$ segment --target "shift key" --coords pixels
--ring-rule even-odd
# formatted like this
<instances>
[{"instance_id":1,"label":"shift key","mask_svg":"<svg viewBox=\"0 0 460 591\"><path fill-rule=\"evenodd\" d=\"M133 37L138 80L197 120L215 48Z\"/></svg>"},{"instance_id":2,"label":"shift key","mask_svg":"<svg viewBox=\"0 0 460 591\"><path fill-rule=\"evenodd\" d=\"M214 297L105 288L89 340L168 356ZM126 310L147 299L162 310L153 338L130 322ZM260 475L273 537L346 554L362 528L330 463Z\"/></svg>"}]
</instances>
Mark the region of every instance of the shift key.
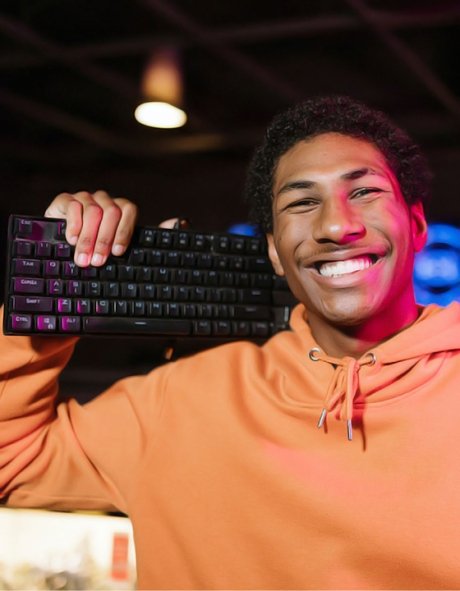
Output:
<instances>
[{"instance_id":1,"label":"shift key","mask_svg":"<svg viewBox=\"0 0 460 591\"><path fill-rule=\"evenodd\" d=\"M30 278L23 277L19 278L13 278L13 289L14 293L28 293L39 294L44 293L44 279L34 278Z\"/></svg>"},{"instance_id":2,"label":"shift key","mask_svg":"<svg viewBox=\"0 0 460 591\"><path fill-rule=\"evenodd\" d=\"M53 312L53 298L47 297L21 296L11 296L11 309L18 312Z\"/></svg>"}]
</instances>

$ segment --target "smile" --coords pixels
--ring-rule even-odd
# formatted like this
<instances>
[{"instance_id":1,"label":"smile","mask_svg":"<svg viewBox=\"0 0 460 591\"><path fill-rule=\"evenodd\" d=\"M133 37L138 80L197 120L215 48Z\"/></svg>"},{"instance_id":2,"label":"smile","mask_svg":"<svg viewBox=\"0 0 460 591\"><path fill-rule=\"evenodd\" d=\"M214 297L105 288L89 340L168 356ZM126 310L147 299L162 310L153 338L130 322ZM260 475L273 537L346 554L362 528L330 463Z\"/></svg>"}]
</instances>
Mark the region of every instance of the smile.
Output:
<instances>
[{"instance_id":1,"label":"smile","mask_svg":"<svg viewBox=\"0 0 460 591\"><path fill-rule=\"evenodd\" d=\"M316 262L315 267L321 276L326 277L336 277L350 274L370 268L378 259L377 255L363 255L358 257L342 261Z\"/></svg>"}]
</instances>

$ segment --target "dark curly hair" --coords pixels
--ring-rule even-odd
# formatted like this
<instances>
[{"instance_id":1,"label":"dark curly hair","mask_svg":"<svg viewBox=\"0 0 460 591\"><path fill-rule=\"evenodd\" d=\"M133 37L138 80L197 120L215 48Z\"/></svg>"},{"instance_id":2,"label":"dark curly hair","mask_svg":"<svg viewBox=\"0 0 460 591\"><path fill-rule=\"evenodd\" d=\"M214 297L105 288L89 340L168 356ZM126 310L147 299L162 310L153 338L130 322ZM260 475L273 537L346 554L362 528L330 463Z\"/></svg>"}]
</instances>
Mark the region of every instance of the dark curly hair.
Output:
<instances>
[{"instance_id":1,"label":"dark curly hair","mask_svg":"<svg viewBox=\"0 0 460 591\"><path fill-rule=\"evenodd\" d=\"M369 141L381 151L398 180L403 196L409 204L418 201L426 202L430 198L431 182L431 173L425 158L420 149L406 133L395 125L384 113L372 109L360 102L345 96L329 96L309 99L276 116L268 128L263 143L255 152L248 169L244 194L250 208L251 221L259 225L264 232L271 232L273 228L272 209L272 186L277 165L281 156L300 141L309 139L324 133L334 132Z\"/></svg>"}]
</instances>

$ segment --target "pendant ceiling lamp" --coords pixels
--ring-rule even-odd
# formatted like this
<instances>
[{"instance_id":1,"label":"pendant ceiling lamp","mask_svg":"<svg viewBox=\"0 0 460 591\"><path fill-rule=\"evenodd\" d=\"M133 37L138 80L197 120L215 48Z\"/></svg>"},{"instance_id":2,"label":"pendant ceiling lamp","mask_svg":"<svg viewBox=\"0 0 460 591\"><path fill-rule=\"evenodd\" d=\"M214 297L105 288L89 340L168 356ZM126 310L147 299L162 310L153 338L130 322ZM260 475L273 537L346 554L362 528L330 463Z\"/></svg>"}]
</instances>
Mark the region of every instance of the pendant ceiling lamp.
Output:
<instances>
[{"instance_id":1,"label":"pendant ceiling lamp","mask_svg":"<svg viewBox=\"0 0 460 591\"><path fill-rule=\"evenodd\" d=\"M147 126L165 129L169 129L181 127L186 123L187 119L186 113L181 108L183 100L183 79L180 58L177 50L170 48L163 48L157 50L152 56L145 70L142 82L142 92L146 100L136 108L134 115L138 122Z\"/></svg>"}]
</instances>

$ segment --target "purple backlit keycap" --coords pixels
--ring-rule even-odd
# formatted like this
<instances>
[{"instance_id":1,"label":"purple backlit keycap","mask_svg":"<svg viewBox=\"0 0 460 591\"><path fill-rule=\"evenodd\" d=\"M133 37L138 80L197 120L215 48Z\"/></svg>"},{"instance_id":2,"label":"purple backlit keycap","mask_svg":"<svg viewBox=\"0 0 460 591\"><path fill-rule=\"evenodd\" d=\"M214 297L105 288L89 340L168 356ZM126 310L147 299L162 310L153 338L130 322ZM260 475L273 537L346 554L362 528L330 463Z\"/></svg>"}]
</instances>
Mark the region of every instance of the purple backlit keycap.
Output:
<instances>
[{"instance_id":1,"label":"purple backlit keycap","mask_svg":"<svg viewBox=\"0 0 460 591\"><path fill-rule=\"evenodd\" d=\"M44 280L36 278L13 278L13 288L15 293L29 293L40 294L44 292Z\"/></svg>"},{"instance_id":2,"label":"purple backlit keycap","mask_svg":"<svg viewBox=\"0 0 460 591\"><path fill-rule=\"evenodd\" d=\"M18 312L53 312L53 299L49 297L18 296L11 296L11 303L12 309Z\"/></svg>"},{"instance_id":3,"label":"purple backlit keycap","mask_svg":"<svg viewBox=\"0 0 460 591\"><path fill-rule=\"evenodd\" d=\"M80 332L81 322L80 318L75 316L64 316L59 319L61 331L68 333L76 333Z\"/></svg>"},{"instance_id":4,"label":"purple backlit keycap","mask_svg":"<svg viewBox=\"0 0 460 591\"><path fill-rule=\"evenodd\" d=\"M24 331L26 332L31 330L32 326L32 319L31 315L25 314L16 314L12 313L14 314L10 314L10 322L12 330L20 332Z\"/></svg>"},{"instance_id":5,"label":"purple backlit keycap","mask_svg":"<svg viewBox=\"0 0 460 591\"><path fill-rule=\"evenodd\" d=\"M41 315L36 317L36 329L41 332L51 332L55 331L57 327L56 318L55 316Z\"/></svg>"}]
</instances>

